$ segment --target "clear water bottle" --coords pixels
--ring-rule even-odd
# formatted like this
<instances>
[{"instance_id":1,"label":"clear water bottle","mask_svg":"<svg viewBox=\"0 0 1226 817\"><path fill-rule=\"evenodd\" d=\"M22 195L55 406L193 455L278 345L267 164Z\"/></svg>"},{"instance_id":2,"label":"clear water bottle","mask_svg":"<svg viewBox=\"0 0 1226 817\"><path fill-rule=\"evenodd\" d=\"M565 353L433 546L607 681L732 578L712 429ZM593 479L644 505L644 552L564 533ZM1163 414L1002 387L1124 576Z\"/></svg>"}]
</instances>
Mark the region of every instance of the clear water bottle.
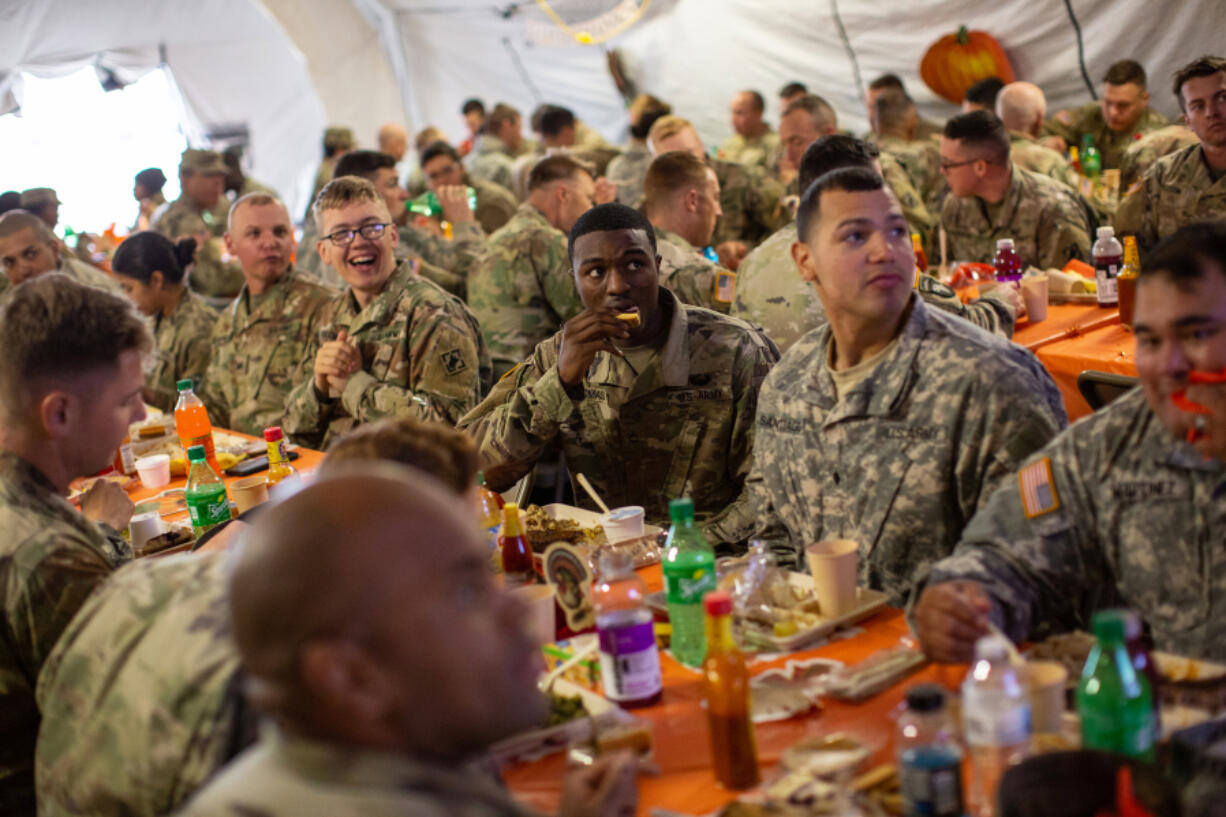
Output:
<instances>
[{"instance_id":1,"label":"clear water bottle","mask_svg":"<svg viewBox=\"0 0 1226 817\"><path fill-rule=\"evenodd\" d=\"M978 639L975 648L975 660L962 686L963 719L965 738L971 761L970 808L974 817L993 817L996 811L996 796L1000 781L1009 766L1021 761L1028 751L1031 732L1031 714L1027 688L1023 679L1010 662L1008 646L1002 637L990 635Z\"/></svg>"},{"instance_id":2,"label":"clear water bottle","mask_svg":"<svg viewBox=\"0 0 1226 817\"><path fill-rule=\"evenodd\" d=\"M906 707L898 721L896 745L904 806L904 816L909 817L962 817L963 809L961 763L962 754L946 704L944 688L934 684L922 684L910 687L906 694Z\"/></svg>"},{"instance_id":3,"label":"clear water bottle","mask_svg":"<svg viewBox=\"0 0 1226 817\"><path fill-rule=\"evenodd\" d=\"M717 588L714 551L694 522L694 509L692 499L682 498L670 501L669 509L672 522L668 535L662 567L665 581L668 611L672 629L671 649L674 657L686 666L697 667L702 665L706 652L705 623L703 596Z\"/></svg>"},{"instance_id":4,"label":"clear water bottle","mask_svg":"<svg viewBox=\"0 0 1226 817\"><path fill-rule=\"evenodd\" d=\"M1099 306L1114 306L1118 304L1118 277L1123 265L1123 246L1116 238L1112 226L1098 227L1096 240L1092 248L1092 257L1096 280L1097 302Z\"/></svg>"},{"instance_id":5,"label":"clear water bottle","mask_svg":"<svg viewBox=\"0 0 1226 817\"><path fill-rule=\"evenodd\" d=\"M601 677L605 695L623 707L647 706L658 701L661 695L662 682L658 649L655 640L653 614L646 604L647 587L635 571L631 553L626 549L609 548L602 552L599 561L600 579L594 590L595 621L598 633Z\"/></svg>"}]
</instances>

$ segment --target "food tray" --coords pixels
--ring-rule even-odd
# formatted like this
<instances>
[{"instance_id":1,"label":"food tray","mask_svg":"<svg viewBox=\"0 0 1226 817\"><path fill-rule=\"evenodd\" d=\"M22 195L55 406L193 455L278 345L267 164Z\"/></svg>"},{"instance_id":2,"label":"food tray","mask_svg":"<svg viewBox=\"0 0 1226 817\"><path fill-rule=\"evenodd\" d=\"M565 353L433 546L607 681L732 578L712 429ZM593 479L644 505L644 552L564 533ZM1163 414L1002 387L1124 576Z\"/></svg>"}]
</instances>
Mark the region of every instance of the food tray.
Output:
<instances>
[{"instance_id":1,"label":"food tray","mask_svg":"<svg viewBox=\"0 0 1226 817\"><path fill-rule=\"evenodd\" d=\"M818 621L814 626L802 629L788 636L777 636L760 625L742 624L741 632L744 642L770 651L787 652L796 651L824 638L836 630L848 627L873 616L887 605L888 597L884 592L858 587L856 606L846 614L831 619L818 614ZM792 584L812 588L812 577L808 574L788 571L788 579ZM808 612L818 612L806 606L801 606Z\"/></svg>"},{"instance_id":2,"label":"food tray","mask_svg":"<svg viewBox=\"0 0 1226 817\"><path fill-rule=\"evenodd\" d=\"M1093 292L1065 293L1048 292L1048 304L1066 304L1068 303L1097 305L1097 294Z\"/></svg>"},{"instance_id":3,"label":"food tray","mask_svg":"<svg viewBox=\"0 0 1226 817\"><path fill-rule=\"evenodd\" d=\"M552 503L540 507L551 519L570 519L584 527L590 527L601 524L603 514L585 509L560 503ZM661 549L657 547L649 558L635 558L635 568L659 563ZM648 523L644 523L644 538L651 539L659 536L663 531L661 527ZM597 565L591 564L594 574L597 570Z\"/></svg>"},{"instance_id":4,"label":"food tray","mask_svg":"<svg viewBox=\"0 0 1226 817\"><path fill-rule=\"evenodd\" d=\"M614 726L632 723L636 719L607 699L581 686L560 678L553 682L553 693L564 696L580 696L590 717L581 717L555 726L533 729L505 739L492 747L491 752L496 761L502 762L533 760L555 752L566 750L572 744L591 740L593 736L593 721L597 731Z\"/></svg>"}]
</instances>

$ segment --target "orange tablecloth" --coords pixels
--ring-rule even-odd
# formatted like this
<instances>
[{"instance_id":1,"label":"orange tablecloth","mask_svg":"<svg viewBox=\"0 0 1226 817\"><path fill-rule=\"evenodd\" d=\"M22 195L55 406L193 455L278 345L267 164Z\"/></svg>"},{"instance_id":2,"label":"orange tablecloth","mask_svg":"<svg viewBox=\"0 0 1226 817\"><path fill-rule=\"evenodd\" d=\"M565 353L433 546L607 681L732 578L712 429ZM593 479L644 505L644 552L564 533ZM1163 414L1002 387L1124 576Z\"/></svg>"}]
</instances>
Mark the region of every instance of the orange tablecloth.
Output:
<instances>
[{"instance_id":1,"label":"orange tablecloth","mask_svg":"<svg viewBox=\"0 0 1226 817\"><path fill-rule=\"evenodd\" d=\"M1049 304L1047 319L1037 323L1031 323L1025 317L1019 322L1013 337L1014 342L1034 351L1050 343L1074 337L1104 326L1119 323L1118 309L1111 307L1100 307L1094 304Z\"/></svg>"},{"instance_id":2,"label":"orange tablecloth","mask_svg":"<svg viewBox=\"0 0 1226 817\"><path fill-rule=\"evenodd\" d=\"M701 706L700 674L678 664L669 655L661 655L664 685L662 702L633 712L652 723L655 758L663 773L658 777L641 777L639 783L639 815L647 815L653 807L700 815L715 809L736 796L717 785L711 765L705 713ZM920 681L937 682L951 689L961 682L966 667L928 667L859 705L825 700L823 710L790 720L755 726L760 765L765 776L787 747L805 738L841 732L861 742L873 752L863 769L892 760L894 750L892 713L898 706L907 687ZM829 657L850 664L867 658L881 650L897 646L909 632L902 611L890 609L861 624L864 632L787 658ZM504 769L504 778L519 799L543 811L555 812L565 767L564 753L559 753L529 764ZM657 589L661 586L659 566L643 571L650 588ZM772 667L783 667L786 657L771 662L753 662L750 670L755 674Z\"/></svg>"},{"instance_id":3,"label":"orange tablecloth","mask_svg":"<svg viewBox=\"0 0 1226 817\"><path fill-rule=\"evenodd\" d=\"M1090 414L1091 409L1077 389L1076 380L1081 371L1096 370L1133 376L1137 375L1134 356L1135 340L1131 332L1116 322L1075 337L1044 345L1036 351L1036 355L1051 375L1060 389L1071 421Z\"/></svg>"}]
</instances>

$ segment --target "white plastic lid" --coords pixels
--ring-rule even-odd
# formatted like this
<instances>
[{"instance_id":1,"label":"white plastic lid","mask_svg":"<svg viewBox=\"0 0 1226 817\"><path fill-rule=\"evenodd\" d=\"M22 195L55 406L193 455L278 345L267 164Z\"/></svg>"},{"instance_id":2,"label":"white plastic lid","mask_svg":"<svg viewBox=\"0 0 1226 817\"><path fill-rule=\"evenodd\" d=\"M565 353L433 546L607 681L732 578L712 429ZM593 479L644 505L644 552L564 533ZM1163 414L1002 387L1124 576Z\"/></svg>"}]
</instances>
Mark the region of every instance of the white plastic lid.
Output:
<instances>
[{"instance_id":1,"label":"white plastic lid","mask_svg":"<svg viewBox=\"0 0 1226 817\"><path fill-rule=\"evenodd\" d=\"M996 243L997 249L1010 249L1014 248L1014 240L1011 238L1001 238Z\"/></svg>"},{"instance_id":2,"label":"white plastic lid","mask_svg":"<svg viewBox=\"0 0 1226 817\"><path fill-rule=\"evenodd\" d=\"M987 635L979 638L975 645L975 661L985 660L990 661L998 661L1004 659L1008 654L1008 646L1002 637L995 635Z\"/></svg>"},{"instance_id":3,"label":"white plastic lid","mask_svg":"<svg viewBox=\"0 0 1226 817\"><path fill-rule=\"evenodd\" d=\"M1102 226L1096 229L1098 230L1096 234L1098 238L1114 237L1114 229L1110 226Z\"/></svg>"}]
</instances>

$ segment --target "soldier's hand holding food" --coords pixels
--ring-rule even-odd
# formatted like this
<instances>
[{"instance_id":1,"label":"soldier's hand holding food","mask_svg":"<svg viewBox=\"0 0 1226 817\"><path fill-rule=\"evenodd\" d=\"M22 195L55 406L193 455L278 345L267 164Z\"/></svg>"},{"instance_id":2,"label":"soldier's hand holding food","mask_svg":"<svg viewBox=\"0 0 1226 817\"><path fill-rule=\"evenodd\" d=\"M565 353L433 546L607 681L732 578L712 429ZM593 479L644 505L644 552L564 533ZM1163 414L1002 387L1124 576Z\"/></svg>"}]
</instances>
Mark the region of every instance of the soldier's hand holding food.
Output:
<instances>
[{"instance_id":1,"label":"soldier's hand holding food","mask_svg":"<svg viewBox=\"0 0 1226 817\"><path fill-rule=\"evenodd\" d=\"M630 338L630 326L628 320L619 319L614 312L586 309L564 324L557 365L559 377L565 386L576 386L580 384L598 352L604 351L620 355L620 350L613 344L613 339L624 340ZM637 322L638 313L629 313L634 315Z\"/></svg>"},{"instance_id":2,"label":"soldier's hand holding food","mask_svg":"<svg viewBox=\"0 0 1226 817\"><path fill-rule=\"evenodd\" d=\"M114 483L105 479L98 479L80 496L81 514L91 521L106 523L116 530L121 531L128 526L135 506L125 490Z\"/></svg>"},{"instance_id":3,"label":"soldier's hand holding food","mask_svg":"<svg viewBox=\"0 0 1226 817\"><path fill-rule=\"evenodd\" d=\"M349 339L347 331L341 329L336 339L323 343L316 356L314 366L314 383L317 393L327 396L332 392L343 391L345 384L353 373L362 368L361 356L355 343Z\"/></svg>"}]
</instances>

